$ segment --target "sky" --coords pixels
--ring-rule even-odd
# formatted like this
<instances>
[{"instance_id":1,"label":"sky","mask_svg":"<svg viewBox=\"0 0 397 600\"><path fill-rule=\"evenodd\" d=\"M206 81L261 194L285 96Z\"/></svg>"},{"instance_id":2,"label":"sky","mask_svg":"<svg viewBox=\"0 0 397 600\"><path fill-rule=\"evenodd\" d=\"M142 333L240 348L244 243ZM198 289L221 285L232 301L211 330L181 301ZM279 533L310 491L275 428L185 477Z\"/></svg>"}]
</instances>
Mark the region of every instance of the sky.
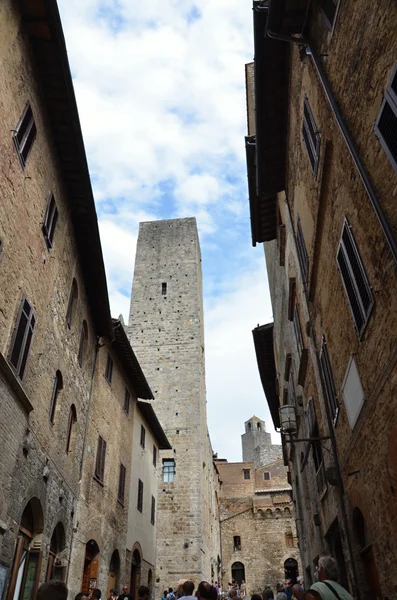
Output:
<instances>
[{"instance_id":1,"label":"sky","mask_svg":"<svg viewBox=\"0 0 397 600\"><path fill-rule=\"evenodd\" d=\"M206 372L208 423L213 449L229 461L241 461L241 435L244 431L244 422L254 414L266 421L267 431L273 430L258 372L252 336L253 327L273 320L262 244L253 249L251 241L244 143L246 116L244 65L253 59L251 0L199 0L195 2L188 0L58 0L61 14L97 209L112 315L128 317L137 234L140 221L196 216L203 259Z\"/></svg>"}]
</instances>

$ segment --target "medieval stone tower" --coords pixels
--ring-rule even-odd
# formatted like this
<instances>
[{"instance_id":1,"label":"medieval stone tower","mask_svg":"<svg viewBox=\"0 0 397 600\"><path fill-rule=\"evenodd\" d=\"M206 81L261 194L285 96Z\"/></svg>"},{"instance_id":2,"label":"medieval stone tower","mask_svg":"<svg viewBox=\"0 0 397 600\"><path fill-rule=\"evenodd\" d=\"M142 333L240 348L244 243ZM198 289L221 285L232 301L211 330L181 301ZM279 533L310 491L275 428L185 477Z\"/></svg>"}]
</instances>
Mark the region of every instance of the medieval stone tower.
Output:
<instances>
[{"instance_id":1,"label":"medieval stone tower","mask_svg":"<svg viewBox=\"0 0 397 600\"><path fill-rule=\"evenodd\" d=\"M242 436L242 447L243 461L253 462L255 468L265 465L282 457L282 449L281 445L273 445L270 433L266 432L265 422L253 415L249 420L245 422L245 432Z\"/></svg>"},{"instance_id":2,"label":"medieval stone tower","mask_svg":"<svg viewBox=\"0 0 397 600\"><path fill-rule=\"evenodd\" d=\"M217 498L218 476L213 464L212 451L207 429L206 408L201 254L195 218L187 218L140 223L132 291L128 334L153 392L156 413L172 446L172 450L160 453L161 468L157 512L157 546L156 589L161 591L175 585L179 578L190 578L195 581L216 579L220 561L219 524Z\"/></svg>"}]
</instances>

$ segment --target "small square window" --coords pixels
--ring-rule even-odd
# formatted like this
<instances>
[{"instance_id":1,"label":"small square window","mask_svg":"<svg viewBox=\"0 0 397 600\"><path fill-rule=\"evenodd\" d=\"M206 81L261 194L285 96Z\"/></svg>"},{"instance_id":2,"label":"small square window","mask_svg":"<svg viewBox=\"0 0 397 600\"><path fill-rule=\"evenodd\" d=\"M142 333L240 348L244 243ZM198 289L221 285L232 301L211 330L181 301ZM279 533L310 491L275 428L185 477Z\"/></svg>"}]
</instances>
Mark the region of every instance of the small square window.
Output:
<instances>
[{"instance_id":1,"label":"small square window","mask_svg":"<svg viewBox=\"0 0 397 600\"><path fill-rule=\"evenodd\" d=\"M245 480L249 480L250 478L250 469L244 469L243 472L244 478Z\"/></svg>"},{"instance_id":2,"label":"small square window","mask_svg":"<svg viewBox=\"0 0 397 600\"><path fill-rule=\"evenodd\" d=\"M168 283L164 282L162 284L162 295L167 295L167 284Z\"/></svg>"},{"instance_id":3,"label":"small square window","mask_svg":"<svg viewBox=\"0 0 397 600\"><path fill-rule=\"evenodd\" d=\"M264 479L265 481L270 480L270 472L264 472Z\"/></svg>"},{"instance_id":4,"label":"small square window","mask_svg":"<svg viewBox=\"0 0 397 600\"><path fill-rule=\"evenodd\" d=\"M140 444L142 448L145 448L145 439L146 433L145 429L143 425L141 425L141 429Z\"/></svg>"},{"instance_id":5,"label":"small square window","mask_svg":"<svg viewBox=\"0 0 397 600\"><path fill-rule=\"evenodd\" d=\"M108 382L110 385L112 381L113 365L113 361L110 355L108 353L106 366L105 373L105 378Z\"/></svg>"}]
</instances>

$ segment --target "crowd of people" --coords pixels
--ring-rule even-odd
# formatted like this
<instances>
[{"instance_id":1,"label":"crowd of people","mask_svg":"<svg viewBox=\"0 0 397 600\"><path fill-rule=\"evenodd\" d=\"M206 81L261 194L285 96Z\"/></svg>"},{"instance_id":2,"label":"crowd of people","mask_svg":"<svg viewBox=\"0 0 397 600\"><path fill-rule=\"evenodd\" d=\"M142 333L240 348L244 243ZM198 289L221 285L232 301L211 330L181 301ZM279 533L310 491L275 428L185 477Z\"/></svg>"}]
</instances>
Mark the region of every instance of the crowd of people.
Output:
<instances>
[{"instance_id":1,"label":"crowd of people","mask_svg":"<svg viewBox=\"0 0 397 600\"><path fill-rule=\"evenodd\" d=\"M302 577L298 578L296 583L288 581L283 584L277 584L275 593L270 587L266 587L262 594L253 594L250 600L353 600L352 596L338 583L338 569L336 561L331 556L323 556L318 560L317 577L318 581L311 585L309 589L305 590ZM171 587L163 593L162 600L222 600L235 600L246 597L246 586L244 581L239 585L234 581L228 584L227 591L223 591L216 581L214 586L204 580L199 584L194 594L195 586L193 581L180 579L175 590ZM37 600L67 600L68 594L67 586L62 582L55 579L40 586L37 595ZM76 595L75 600L101 600L102 596L101 590L93 588L88 595L82 592ZM133 596L128 592L128 586L124 584L122 594L117 594L116 590L111 590L109 600L134 600ZM147 586L139 586L138 591L138 600L150 600L151 592Z\"/></svg>"}]
</instances>

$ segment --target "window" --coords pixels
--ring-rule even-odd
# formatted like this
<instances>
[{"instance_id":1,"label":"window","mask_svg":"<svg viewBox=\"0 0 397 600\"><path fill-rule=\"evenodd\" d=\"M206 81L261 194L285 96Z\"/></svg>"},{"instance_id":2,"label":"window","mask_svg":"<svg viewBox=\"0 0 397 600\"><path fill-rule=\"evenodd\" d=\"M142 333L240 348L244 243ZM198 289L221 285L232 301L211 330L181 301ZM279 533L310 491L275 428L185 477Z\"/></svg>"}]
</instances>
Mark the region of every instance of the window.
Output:
<instances>
[{"instance_id":1,"label":"window","mask_svg":"<svg viewBox=\"0 0 397 600\"><path fill-rule=\"evenodd\" d=\"M164 282L162 284L162 294L163 296L167 295L167 284L168 283Z\"/></svg>"},{"instance_id":2,"label":"window","mask_svg":"<svg viewBox=\"0 0 397 600\"><path fill-rule=\"evenodd\" d=\"M165 459L163 461L163 482L168 483L170 483L174 481L175 471L175 460Z\"/></svg>"},{"instance_id":3,"label":"window","mask_svg":"<svg viewBox=\"0 0 397 600\"><path fill-rule=\"evenodd\" d=\"M67 438L66 451L67 454L72 451L73 447L73 441L75 430L74 424L75 425L77 421L77 416L76 409L74 404L72 404L70 408L69 415L67 434Z\"/></svg>"},{"instance_id":4,"label":"window","mask_svg":"<svg viewBox=\"0 0 397 600\"><path fill-rule=\"evenodd\" d=\"M124 506L125 489L126 471L126 467L122 464L120 463L119 481L118 492L118 501Z\"/></svg>"},{"instance_id":5,"label":"window","mask_svg":"<svg viewBox=\"0 0 397 600\"><path fill-rule=\"evenodd\" d=\"M36 322L34 313L32 308L27 300L23 299L21 303L19 314L17 320L15 331L10 354L10 362L14 369L18 377L22 380L24 373L31 342Z\"/></svg>"},{"instance_id":6,"label":"window","mask_svg":"<svg viewBox=\"0 0 397 600\"><path fill-rule=\"evenodd\" d=\"M54 421L57 401L59 393L63 388L63 380L61 372L57 369L54 379L51 399L50 406L49 416L51 424L54 424Z\"/></svg>"},{"instance_id":7,"label":"window","mask_svg":"<svg viewBox=\"0 0 397 600\"><path fill-rule=\"evenodd\" d=\"M297 223L297 231L296 238L297 250L298 258L302 274L303 284L306 285L308 281L309 266L309 262L308 255L304 238L300 219L298 216Z\"/></svg>"},{"instance_id":8,"label":"window","mask_svg":"<svg viewBox=\"0 0 397 600\"><path fill-rule=\"evenodd\" d=\"M257 430L261 430L261 424L259 423L257 423Z\"/></svg>"},{"instance_id":9,"label":"window","mask_svg":"<svg viewBox=\"0 0 397 600\"><path fill-rule=\"evenodd\" d=\"M78 362L81 368L83 366L83 362L86 344L88 337L88 329L86 321L84 319L82 326L80 337L79 349L78 356Z\"/></svg>"},{"instance_id":10,"label":"window","mask_svg":"<svg viewBox=\"0 0 397 600\"><path fill-rule=\"evenodd\" d=\"M286 235L286 228L282 221L280 210L277 214L278 216L278 224L277 235L279 254L279 265L284 267L285 263L285 257Z\"/></svg>"},{"instance_id":11,"label":"window","mask_svg":"<svg viewBox=\"0 0 397 600\"><path fill-rule=\"evenodd\" d=\"M145 429L143 425L141 425L141 429L140 444L142 448L145 448L145 439L146 433Z\"/></svg>"},{"instance_id":12,"label":"window","mask_svg":"<svg viewBox=\"0 0 397 600\"><path fill-rule=\"evenodd\" d=\"M110 355L108 353L107 360L105 371L105 378L110 385L112 381L113 365L113 361Z\"/></svg>"},{"instance_id":13,"label":"window","mask_svg":"<svg viewBox=\"0 0 397 600\"><path fill-rule=\"evenodd\" d=\"M318 169L320 146L320 135L311 110L307 97L305 97L304 102L302 132L304 141L308 154L314 177L316 178Z\"/></svg>"},{"instance_id":14,"label":"window","mask_svg":"<svg viewBox=\"0 0 397 600\"><path fill-rule=\"evenodd\" d=\"M291 527L287 526L286 528L285 537L286 546L288 547L292 547L294 544L293 535Z\"/></svg>"},{"instance_id":15,"label":"window","mask_svg":"<svg viewBox=\"0 0 397 600\"><path fill-rule=\"evenodd\" d=\"M55 229L58 217L58 210L55 201L54 195L51 192L47 204L44 220L42 227L42 230L46 243L48 251L52 248Z\"/></svg>"},{"instance_id":16,"label":"window","mask_svg":"<svg viewBox=\"0 0 397 600\"><path fill-rule=\"evenodd\" d=\"M143 510L143 483L139 478L138 483L138 495L137 504L137 508L141 513Z\"/></svg>"},{"instance_id":17,"label":"window","mask_svg":"<svg viewBox=\"0 0 397 600\"><path fill-rule=\"evenodd\" d=\"M264 480L266 481L270 480L270 472L264 472Z\"/></svg>"},{"instance_id":18,"label":"window","mask_svg":"<svg viewBox=\"0 0 397 600\"><path fill-rule=\"evenodd\" d=\"M288 387L288 404L294 406L296 405L296 400L295 389L294 385L292 371L289 378Z\"/></svg>"},{"instance_id":19,"label":"window","mask_svg":"<svg viewBox=\"0 0 397 600\"><path fill-rule=\"evenodd\" d=\"M125 387L124 405L124 410L127 416L128 414L129 416L130 406L130 398L131 398L129 390L126 388Z\"/></svg>"},{"instance_id":20,"label":"window","mask_svg":"<svg viewBox=\"0 0 397 600\"><path fill-rule=\"evenodd\" d=\"M71 328L73 317L74 310L77 298L78 298L78 289L76 279L73 279L72 284L71 292L70 294L67 312L66 317L66 322L68 327Z\"/></svg>"},{"instance_id":21,"label":"window","mask_svg":"<svg viewBox=\"0 0 397 600\"><path fill-rule=\"evenodd\" d=\"M151 498L151 522L154 526L155 522L155 499L153 495Z\"/></svg>"},{"instance_id":22,"label":"window","mask_svg":"<svg viewBox=\"0 0 397 600\"><path fill-rule=\"evenodd\" d=\"M337 262L351 310L357 333L361 336L368 321L374 302L373 296L364 267L357 249L348 221L345 218L341 238L337 256Z\"/></svg>"},{"instance_id":23,"label":"window","mask_svg":"<svg viewBox=\"0 0 397 600\"><path fill-rule=\"evenodd\" d=\"M332 31L336 15L338 4L338 0L320 0L320 6L324 16L327 26Z\"/></svg>"},{"instance_id":24,"label":"window","mask_svg":"<svg viewBox=\"0 0 397 600\"><path fill-rule=\"evenodd\" d=\"M95 472L95 476L99 481L103 483L104 479L105 460L106 452L106 442L100 435L98 438L97 454L96 457Z\"/></svg>"},{"instance_id":25,"label":"window","mask_svg":"<svg viewBox=\"0 0 397 600\"><path fill-rule=\"evenodd\" d=\"M393 71L381 108L379 115L375 124L375 133L379 140L385 152L395 171L397 172L397 63Z\"/></svg>"},{"instance_id":26,"label":"window","mask_svg":"<svg viewBox=\"0 0 397 600\"><path fill-rule=\"evenodd\" d=\"M300 323L299 313L298 306L296 303L295 305L293 317L293 323L295 335L297 346L298 354L301 355L304 346Z\"/></svg>"},{"instance_id":27,"label":"window","mask_svg":"<svg viewBox=\"0 0 397 600\"><path fill-rule=\"evenodd\" d=\"M156 467L157 467L157 449L155 445L153 445L153 466Z\"/></svg>"},{"instance_id":28,"label":"window","mask_svg":"<svg viewBox=\"0 0 397 600\"><path fill-rule=\"evenodd\" d=\"M233 540L234 551L241 551L241 537L239 536L235 536L234 535Z\"/></svg>"},{"instance_id":29,"label":"window","mask_svg":"<svg viewBox=\"0 0 397 600\"><path fill-rule=\"evenodd\" d=\"M287 381L289 380L290 373L292 364L292 355L291 353L287 353L286 356L285 361L284 380Z\"/></svg>"},{"instance_id":30,"label":"window","mask_svg":"<svg viewBox=\"0 0 397 600\"><path fill-rule=\"evenodd\" d=\"M324 337L323 340L320 355L320 361L322 369L327 398L331 410L331 414L333 418L335 423L339 411L338 402L332 371L327 349L327 347Z\"/></svg>"},{"instance_id":31,"label":"window","mask_svg":"<svg viewBox=\"0 0 397 600\"><path fill-rule=\"evenodd\" d=\"M353 429L358 417L365 400L364 393L356 363L353 355L351 355L342 387L342 391L346 408L346 410L350 426Z\"/></svg>"},{"instance_id":32,"label":"window","mask_svg":"<svg viewBox=\"0 0 397 600\"><path fill-rule=\"evenodd\" d=\"M13 134L13 141L23 169L26 165L27 158L32 147L37 131L32 110L29 102L28 102Z\"/></svg>"},{"instance_id":33,"label":"window","mask_svg":"<svg viewBox=\"0 0 397 600\"><path fill-rule=\"evenodd\" d=\"M243 475L245 480L249 480L250 478L250 469L243 469Z\"/></svg>"}]
</instances>

